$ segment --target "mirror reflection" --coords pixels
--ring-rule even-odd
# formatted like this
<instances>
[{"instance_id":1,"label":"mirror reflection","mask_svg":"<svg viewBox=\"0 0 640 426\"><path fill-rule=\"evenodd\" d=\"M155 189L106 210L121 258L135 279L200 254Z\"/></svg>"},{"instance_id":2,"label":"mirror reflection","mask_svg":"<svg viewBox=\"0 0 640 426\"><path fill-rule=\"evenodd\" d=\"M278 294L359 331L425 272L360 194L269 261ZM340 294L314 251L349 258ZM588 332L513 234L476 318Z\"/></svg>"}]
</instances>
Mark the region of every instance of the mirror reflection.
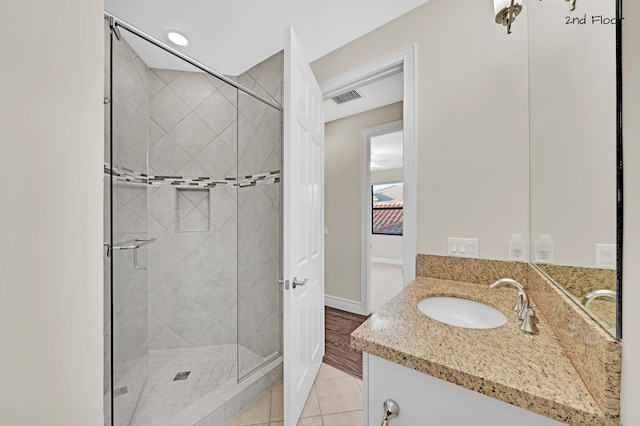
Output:
<instances>
[{"instance_id":1,"label":"mirror reflection","mask_svg":"<svg viewBox=\"0 0 640 426\"><path fill-rule=\"evenodd\" d=\"M530 96L530 156L531 230L530 259L615 337L616 320L616 73L615 0L580 0L572 13L564 1L529 2Z\"/></svg>"}]
</instances>

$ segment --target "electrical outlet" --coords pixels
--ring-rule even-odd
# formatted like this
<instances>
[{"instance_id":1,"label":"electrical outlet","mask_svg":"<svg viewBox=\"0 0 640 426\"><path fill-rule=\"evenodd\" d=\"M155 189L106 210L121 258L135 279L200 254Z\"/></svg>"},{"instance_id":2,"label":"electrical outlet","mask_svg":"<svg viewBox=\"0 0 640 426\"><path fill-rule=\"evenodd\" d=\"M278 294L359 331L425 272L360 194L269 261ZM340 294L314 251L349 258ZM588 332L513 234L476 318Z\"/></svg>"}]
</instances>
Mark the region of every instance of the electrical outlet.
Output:
<instances>
[{"instance_id":1,"label":"electrical outlet","mask_svg":"<svg viewBox=\"0 0 640 426\"><path fill-rule=\"evenodd\" d=\"M456 238L448 237L448 256L464 257L473 258L478 258L479 248L479 244L478 239L466 238Z\"/></svg>"},{"instance_id":2,"label":"electrical outlet","mask_svg":"<svg viewBox=\"0 0 640 426\"><path fill-rule=\"evenodd\" d=\"M518 245L515 248L511 240L509 242L509 260L516 261L524 261L525 259L525 248Z\"/></svg>"},{"instance_id":3,"label":"electrical outlet","mask_svg":"<svg viewBox=\"0 0 640 426\"><path fill-rule=\"evenodd\" d=\"M513 234L509 243L509 260L514 261L526 261L526 245L524 240L521 234Z\"/></svg>"},{"instance_id":4,"label":"electrical outlet","mask_svg":"<svg viewBox=\"0 0 640 426\"><path fill-rule=\"evenodd\" d=\"M616 253L616 244L595 244L595 267L601 269L616 269L616 260L617 262Z\"/></svg>"},{"instance_id":5,"label":"electrical outlet","mask_svg":"<svg viewBox=\"0 0 640 426\"><path fill-rule=\"evenodd\" d=\"M554 263L553 254L554 249L553 242L550 236L545 234L541 234L538 241L535 242L535 263L544 263L549 264Z\"/></svg>"}]
</instances>

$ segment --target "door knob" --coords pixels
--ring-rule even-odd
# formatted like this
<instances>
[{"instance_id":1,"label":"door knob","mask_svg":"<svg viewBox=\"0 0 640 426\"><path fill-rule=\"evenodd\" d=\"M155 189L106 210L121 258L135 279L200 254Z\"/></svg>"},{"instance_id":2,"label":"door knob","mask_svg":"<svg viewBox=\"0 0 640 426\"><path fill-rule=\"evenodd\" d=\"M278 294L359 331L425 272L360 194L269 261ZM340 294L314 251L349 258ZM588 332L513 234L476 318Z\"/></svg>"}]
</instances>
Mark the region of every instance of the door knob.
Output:
<instances>
[{"instance_id":1,"label":"door knob","mask_svg":"<svg viewBox=\"0 0 640 426\"><path fill-rule=\"evenodd\" d=\"M293 289L295 289L297 285L298 286L303 286L307 284L308 280L309 279L305 279L302 281L299 280L295 277L294 276L292 283Z\"/></svg>"}]
</instances>

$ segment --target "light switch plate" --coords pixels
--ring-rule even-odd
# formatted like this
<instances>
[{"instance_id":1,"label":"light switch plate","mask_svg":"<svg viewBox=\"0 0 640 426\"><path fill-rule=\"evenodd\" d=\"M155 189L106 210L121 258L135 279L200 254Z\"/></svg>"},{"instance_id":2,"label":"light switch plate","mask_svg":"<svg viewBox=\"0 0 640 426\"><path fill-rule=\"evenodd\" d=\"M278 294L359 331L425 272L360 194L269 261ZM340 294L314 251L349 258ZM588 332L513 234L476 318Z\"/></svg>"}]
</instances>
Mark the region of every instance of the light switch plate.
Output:
<instances>
[{"instance_id":1,"label":"light switch plate","mask_svg":"<svg viewBox=\"0 0 640 426\"><path fill-rule=\"evenodd\" d=\"M448 237L448 248L447 252L449 256L463 257L472 258L478 258L479 246L478 239L468 238L456 238Z\"/></svg>"}]
</instances>

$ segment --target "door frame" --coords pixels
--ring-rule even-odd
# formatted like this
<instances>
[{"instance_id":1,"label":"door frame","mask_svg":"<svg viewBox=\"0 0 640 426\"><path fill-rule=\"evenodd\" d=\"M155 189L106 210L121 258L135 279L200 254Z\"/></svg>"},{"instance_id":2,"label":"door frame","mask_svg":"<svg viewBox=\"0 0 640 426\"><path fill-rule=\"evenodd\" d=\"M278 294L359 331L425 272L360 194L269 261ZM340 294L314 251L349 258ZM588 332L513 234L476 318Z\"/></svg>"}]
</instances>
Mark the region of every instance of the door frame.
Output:
<instances>
[{"instance_id":1,"label":"door frame","mask_svg":"<svg viewBox=\"0 0 640 426\"><path fill-rule=\"evenodd\" d=\"M362 307L367 316L371 311L371 238L372 213L371 176L370 164L371 148L371 138L393 132L403 130L404 119L396 121L365 129L361 131L361 205L361 285L361 299ZM406 260L404 253L404 238L405 234L404 217L403 220L403 272ZM403 151L403 171L404 169L404 153ZM407 284L403 280L403 287ZM403 203L403 216L405 207ZM403 143L407 140L403 138Z\"/></svg>"},{"instance_id":2,"label":"door frame","mask_svg":"<svg viewBox=\"0 0 640 426\"><path fill-rule=\"evenodd\" d=\"M377 80L398 71L398 67L402 65L403 77L403 178L404 184L403 231L403 287L416 278L417 234L417 165L416 74L416 45L412 44L325 81L320 84L325 100L337 95ZM361 293L359 309L347 309L353 312L365 315L370 314L368 283L368 277L363 274L361 278ZM361 269L368 268L365 258L361 255ZM366 242L362 242L361 250L366 252ZM356 303L349 303L349 307L356 308ZM361 185L365 185L366 181L363 176ZM368 170L368 166L362 167L364 171Z\"/></svg>"}]
</instances>

